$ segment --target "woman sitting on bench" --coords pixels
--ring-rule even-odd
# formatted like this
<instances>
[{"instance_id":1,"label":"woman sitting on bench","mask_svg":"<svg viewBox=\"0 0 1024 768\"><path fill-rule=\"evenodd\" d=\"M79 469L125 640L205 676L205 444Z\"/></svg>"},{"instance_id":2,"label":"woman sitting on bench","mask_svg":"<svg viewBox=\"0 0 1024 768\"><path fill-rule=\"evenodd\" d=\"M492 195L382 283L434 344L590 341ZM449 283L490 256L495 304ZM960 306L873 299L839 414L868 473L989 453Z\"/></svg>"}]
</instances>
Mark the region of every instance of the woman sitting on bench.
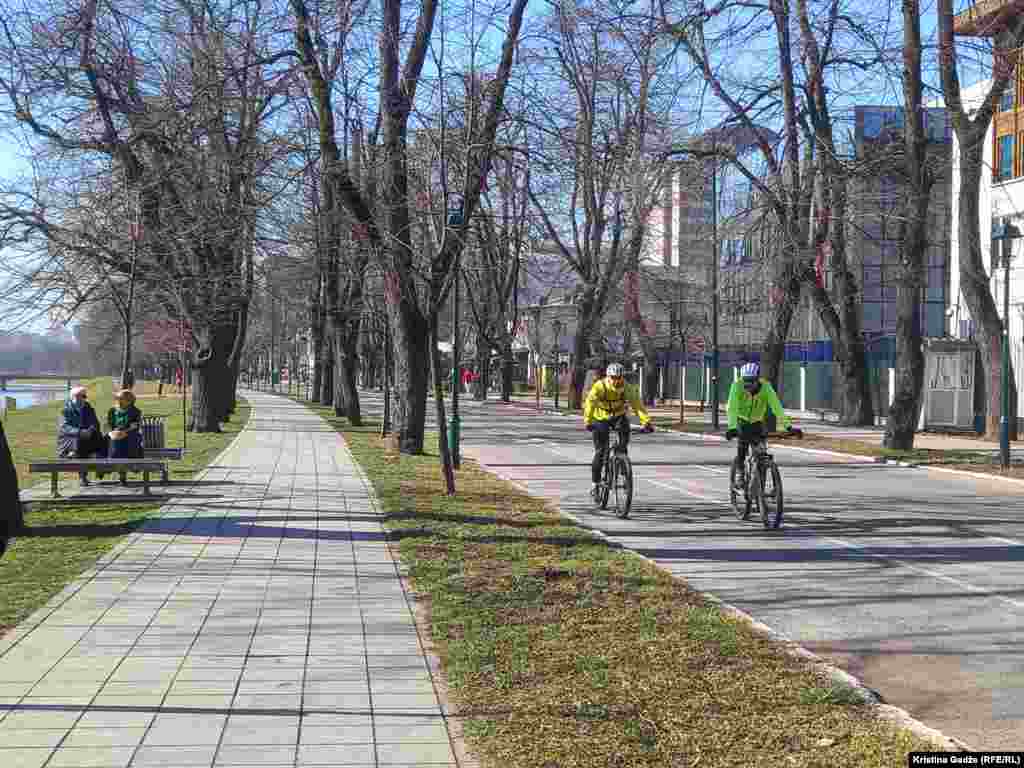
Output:
<instances>
[{"instance_id":1,"label":"woman sitting on bench","mask_svg":"<svg viewBox=\"0 0 1024 768\"><path fill-rule=\"evenodd\" d=\"M70 393L71 397L65 404L57 440L57 454L63 458L105 458L107 454L107 442L100 429L100 425L94 409L87 401L87 391L85 387L79 386L72 389ZM85 486L89 485L86 471L81 471L80 476L81 484Z\"/></svg>"},{"instance_id":2,"label":"woman sitting on bench","mask_svg":"<svg viewBox=\"0 0 1024 768\"><path fill-rule=\"evenodd\" d=\"M134 393L128 389L123 389L115 394L117 404L108 411L107 422L109 430L109 457L115 459L128 459L143 458L143 448L141 428L142 414L136 406ZM125 483L125 475L121 473L121 482Z\"/></svg>"}]
</instances>

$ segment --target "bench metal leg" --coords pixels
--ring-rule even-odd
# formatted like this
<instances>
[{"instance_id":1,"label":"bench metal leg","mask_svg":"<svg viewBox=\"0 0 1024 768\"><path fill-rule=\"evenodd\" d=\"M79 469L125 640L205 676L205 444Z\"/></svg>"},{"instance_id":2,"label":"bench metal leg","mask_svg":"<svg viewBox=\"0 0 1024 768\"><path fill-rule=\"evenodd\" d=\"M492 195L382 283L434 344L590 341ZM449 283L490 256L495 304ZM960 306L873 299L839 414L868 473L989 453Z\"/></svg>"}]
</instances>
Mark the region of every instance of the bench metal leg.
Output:
<instances>
[{"instance_id":1,"label":"bench metal leg","mask_svg":"<svg viewBox=\"0 0 1024 768\"><path fill-rule=\"evenodd\" d=\"M149 497L150 493L150 489L149 474L148 470L143 472L144 495Z\"/></svg>"},{"instance_id":2,"label":"bench metal leg","mask_svg":"<svg viewBox=\"0 0 1024 768\"><path fill-rule=\"evenodd\" d=\"M58 473L54 471L51 475L51 488L52 498L60 498L58 487Z\"/></svg>"},{"instance_id":3,"label":"bench metal leg","mask_svg":"<svg viewBox=\"0 0 1024 768\"><path fill-rule=\"evenodd\" d=\"M167 469L162 470L162 483L163 485L167 485L169 481L169 477L168 476L169 474Z\"/></svg>"}]
</instances>

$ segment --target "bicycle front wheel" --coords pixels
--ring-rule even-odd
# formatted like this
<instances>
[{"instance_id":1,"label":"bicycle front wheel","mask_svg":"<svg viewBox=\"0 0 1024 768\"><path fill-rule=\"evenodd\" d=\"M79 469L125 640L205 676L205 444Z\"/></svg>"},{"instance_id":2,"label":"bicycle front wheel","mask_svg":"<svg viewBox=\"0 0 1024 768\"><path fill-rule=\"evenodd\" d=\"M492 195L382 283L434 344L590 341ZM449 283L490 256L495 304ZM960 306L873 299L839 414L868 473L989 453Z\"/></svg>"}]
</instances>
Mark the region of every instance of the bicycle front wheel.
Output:
<instances>
[{"instance_id":1,"label":"bicycle front wheel","mask_svg":"<svg viewBox=\"0 0 1024 768\"><path fill-rule=\"evenodd\" d=\"M751 490L755 495L755 500L761 515L765 529L777 529L781 527L784 508L782 483L779 468L772 462L758 470L756 480L752 484Z\"/></svg>"},{"instance_id":2,"label":"bicycle front wheel","mask_svg":"<svg viewBox=\"0 0 1024 768\"><path fill-rule=\"evenodd\" d=\"M597 501L601 510L607 509L613 478L613 471L612 462L606 458L603 468L602 475L602 481L599 487Z\"/></svg>"},{"instance_id":3,"label":"bicycle front wheel","mask_svg":"<svg viewBox=\"0 0 1024 768\"><path fill-rule=\"evenodd\" d=\"M630 512L633 493L633 480L631 463L627 457L617 456L614 461L614 468L613 475L614 481L615 507L617 515L623 519L627 518Z\"/></svg>"}]
</instances>

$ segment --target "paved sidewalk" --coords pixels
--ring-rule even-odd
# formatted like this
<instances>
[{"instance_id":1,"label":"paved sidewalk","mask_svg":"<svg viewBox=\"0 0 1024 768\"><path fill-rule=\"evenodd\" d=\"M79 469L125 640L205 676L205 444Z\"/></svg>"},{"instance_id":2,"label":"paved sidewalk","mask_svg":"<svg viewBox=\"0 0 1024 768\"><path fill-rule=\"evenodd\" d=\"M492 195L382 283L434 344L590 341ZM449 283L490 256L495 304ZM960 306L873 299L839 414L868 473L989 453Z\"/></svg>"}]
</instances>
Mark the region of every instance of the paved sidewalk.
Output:
<instances>
[{"instance_id":1,"label":"paved sidewalk","mask_svg":"<svg viewBox=\"0 0 1024 768\"><path fill-rule=\"evenodd\" d=\"M455 766L445 712L435 692L429 660L422 651L396 563L387 550L380 514L370 486L339 436L311 411L280 397L247 392L254 409L245 430L186 493L163 505L162 512L0 641L0 768L180 768L206 766L277 768L315 766Z\"/></svg>"}]
</instances>

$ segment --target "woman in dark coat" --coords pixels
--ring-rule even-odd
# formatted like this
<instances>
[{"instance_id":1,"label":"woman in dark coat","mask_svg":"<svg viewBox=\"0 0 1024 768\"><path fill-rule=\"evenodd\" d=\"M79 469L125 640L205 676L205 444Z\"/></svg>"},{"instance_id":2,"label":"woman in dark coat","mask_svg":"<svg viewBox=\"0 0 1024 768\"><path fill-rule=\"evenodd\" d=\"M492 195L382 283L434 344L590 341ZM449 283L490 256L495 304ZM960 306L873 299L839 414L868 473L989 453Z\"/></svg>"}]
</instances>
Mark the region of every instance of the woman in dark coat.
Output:
<instances>
[{"instance_id":1,"label":"woman in dark coat","mask_svg":"<svg viewBox=\"0 0 1024 768\"><path fill-rule=\"evenodd\" d=\"M87 391L85 387L80 386L72 389L63 409L57 440L57 451L59 457L88 458L93 457L104 458L107 454L106 440L102 434L97 416L91 405L87 401ZM79 474L82 485L88 485L87 473L83 471Z\"/></svg>"}]
</instances>

